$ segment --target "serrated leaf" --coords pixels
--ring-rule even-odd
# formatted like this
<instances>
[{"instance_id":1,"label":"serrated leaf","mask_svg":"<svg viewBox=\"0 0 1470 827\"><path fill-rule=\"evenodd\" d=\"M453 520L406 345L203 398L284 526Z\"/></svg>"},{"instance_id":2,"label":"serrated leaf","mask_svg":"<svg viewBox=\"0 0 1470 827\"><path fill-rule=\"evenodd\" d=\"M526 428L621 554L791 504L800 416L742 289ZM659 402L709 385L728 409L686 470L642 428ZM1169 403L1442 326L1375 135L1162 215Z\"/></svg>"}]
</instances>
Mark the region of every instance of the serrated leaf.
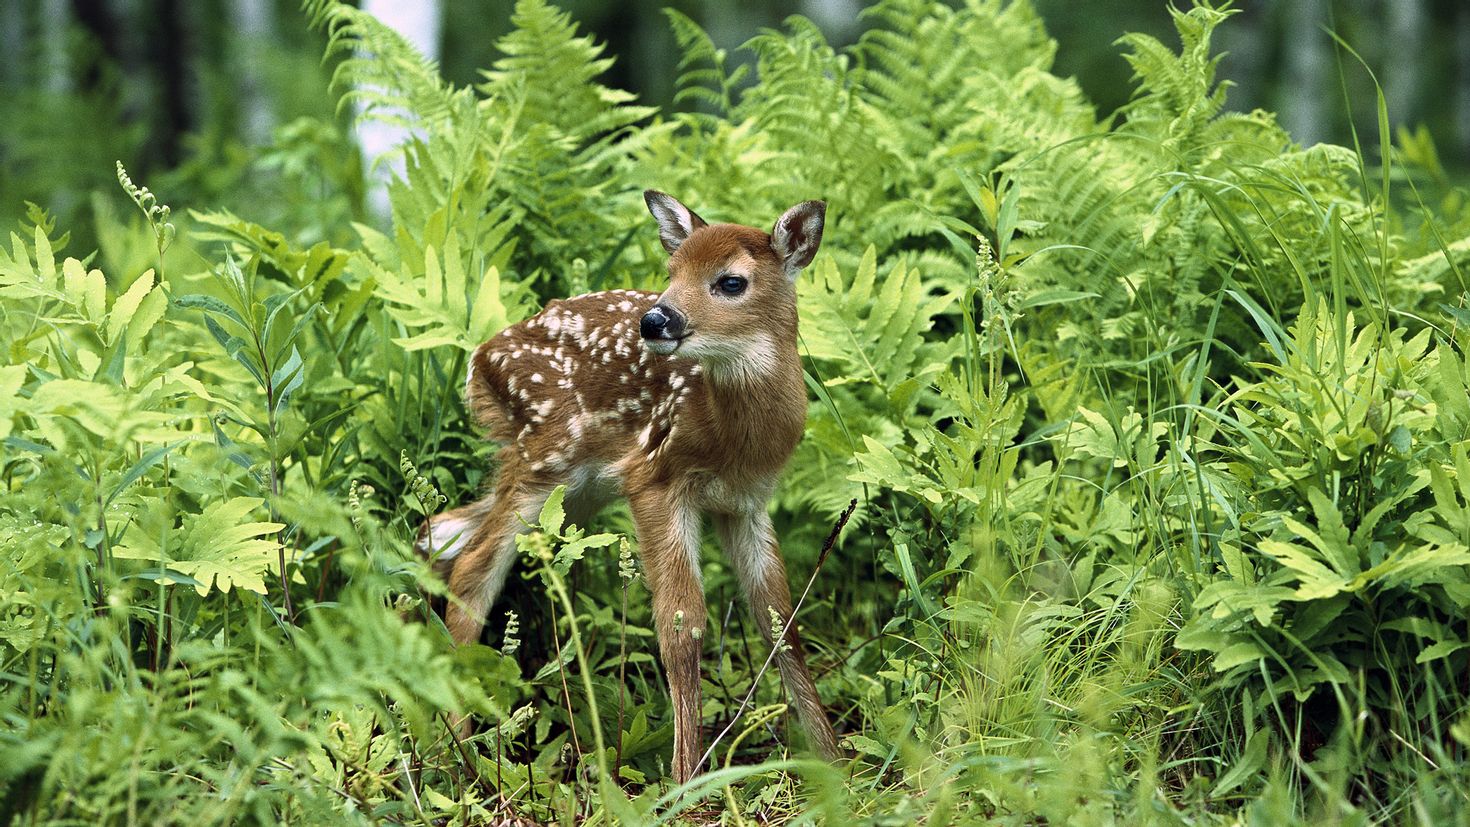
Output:
<instances>
[{"instance_id":1,"label":"serrated leaf","mask_svg":"<svg viewBox=\"0 0 1470 827\"><path fill-rule=\"evenodd\" d=\"M504 305L501 299L501 287L499 269L491 265L482 278L471 310L468 329L471 339L488 337L508 324Z\"/></svg>"},{"instance_id":2,"label":"serrated leaf","mask_svg":"<svg viewBox=\"0 0 1470 827\"><path fill-rule=\"evenodd\" d=\"M62 289L67 301L80 311L85 303L86 285L86 273L84 265L79 260L68 258L63 261L62 268Z\"/></svg>"},{"instance_id":3,"label":"serrated leaf","mask_svg":"<svg viewBox=\"0 0 1470 827\"><path fill-rule=\"evenodd\" d=\"M553 566L563 573L569 571L572 564L582 559L588 550L606 547L618 541L622 535L603 533L575 539L562 545L557 551L553 560Z\"/></svg>"},{"instance_id":4,"label":"serrated leaf","mask_svg":"<svg viewBox=\"0 0 1470 827\"><path fill-rule=\"evenodd\" d=\"M126 329L145 298L152 291L154 279L154 271L150 268L137 278L124 293L116 298L108 315L104 330L104 340L110 344L118 339L119 335Z\"/></svg>"},{"instance_id":5,"label":"serrated leaf","mask_svg":"<svg viewBox=\"0 0 1470 827\"><path fill-rule=\"evenodd\" d=\"M565 519L564 499L565 493L565 486L557 486L548 497L539 514L538 523L541 530L549 535L560 535Z\"/></svg>"},{"instance_id":6,"label":"serrated leaf","mask_svg":"<svg viewBox=\"0 0 1470 827\"><path fill-rule=\"evenodd\" d=\"M144 339L166 312L168 300L165 291L161 289L154 289L146 294L134 312L125 332L125 345L131 351L139 351Z\"/></svg>"},{"instance_id":7,"label":"serrated leaf","mask_svg":"<svg viewBox=\"0 0 1470 827\"><path fill-rule=\"evenodd\" d=\"M105 275L99 269L93 269L86 273L84 284L83 307L86 318L94 324L99 324L103 321L106 310L105 304L107 287Z\"/></svg>"},{"instance_id":8,"label":"serrated leaf","mask_svg":"<svg viewBox=\"0 0 1470 827\"><path fill-rule=\"evenodd\" d=\"M113 557L160 563L198 580L196 590L203 597L212 587L227 592L236 587L260 594L266 594L265 576L277 563L279 544L273 539L263 538L286 528L282 523L249 521L248 516L264 504L261 498L237 497L208 505L200 513L184 515L179 530L172 534L179 544L166 550L158 547L159 538L147 535L136 522L129 526L121 543L113 548Z\"/></svg>"}]
</instances>

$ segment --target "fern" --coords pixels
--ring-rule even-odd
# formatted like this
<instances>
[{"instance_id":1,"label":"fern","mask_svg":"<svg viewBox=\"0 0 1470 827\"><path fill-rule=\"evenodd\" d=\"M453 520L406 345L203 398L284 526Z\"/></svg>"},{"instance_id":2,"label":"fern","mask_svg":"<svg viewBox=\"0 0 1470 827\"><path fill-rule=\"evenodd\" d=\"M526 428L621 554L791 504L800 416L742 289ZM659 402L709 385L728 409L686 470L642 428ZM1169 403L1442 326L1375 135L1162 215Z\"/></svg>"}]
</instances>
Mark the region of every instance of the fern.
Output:
<instances>
[{"instance_id":1,"label":"fern","mask_svg":"<svg viewBox=\"0 0 1470 827\"><path fill-rule=\"evenodd\" d=\"M200 513L183 515L177 538L169 537L176 531L163 509L150 509L128 527L120 544L113 549L113 557L154 562L171 572L182 573L202 597L213 588L226 592L236 587L260 594L266 594L265 577L273 568L279 546L277 541L263 538L285 528L284 524L272 522L250 522L245 519L264 504L260 498L239 497L209 504Z\"/></svg>"},{"instance_id":2,"label":"fern","mask_svg":"<svg viewBox=\"0 0 1470 827\"><path fill-rule=\"evenodd\" d=\"M869 382L885 394L899 393L901 385L943 369L954 355L953 347L930 341L926 335L932 330L935 318L953 306L955 295L929 293L918 271L899 260L885 277L879 278L875 247L869 246L852 277L844 279L830 259L820 262L811 277L813 283L803 286L800 305L803 321L802 340L809 357L837 364L839 372L825 379L828 387L853 382Z\"/></svg>"},{"instance_id":3,"label":"fern","mask_svg":"<svg viewBox=\"0 0 1470 827\"><path fill-rule=\"evenodd\" d=\"M707 120L697 122L712 126L720 124L722 116L730 112L736 99L736 91L748 74L750 67L744 63L727 72L725 65L727 52L717 48L707 34L690 18L673 8L666 8L664 13L668 20L681 54L677 68L680 73L676 80L675 102L692 101L706 104L713 111Z\"/></svg>"},{"instance_id":4,"label":"fern","mask_svg":"<svg viewBox=\"0 0 1470 827\"><path fill-rule=\"evenodd\" d=\"M500 269L506 265L513 245L503 244L490 256L484 273L479 279L469 279L462 265L457 233L449 231L442 256L431 246L425 250L422 268L414 267L401 275L371 262L367 263L367 273L376 283L376 293L386 302L389 314L411 331L417 331L413 336L394 339L395 343L410 351L434 347L453 346L468 352L513 321L526 315L524 291L513 284L502 284Z\"/></svg>"}]
</instances>

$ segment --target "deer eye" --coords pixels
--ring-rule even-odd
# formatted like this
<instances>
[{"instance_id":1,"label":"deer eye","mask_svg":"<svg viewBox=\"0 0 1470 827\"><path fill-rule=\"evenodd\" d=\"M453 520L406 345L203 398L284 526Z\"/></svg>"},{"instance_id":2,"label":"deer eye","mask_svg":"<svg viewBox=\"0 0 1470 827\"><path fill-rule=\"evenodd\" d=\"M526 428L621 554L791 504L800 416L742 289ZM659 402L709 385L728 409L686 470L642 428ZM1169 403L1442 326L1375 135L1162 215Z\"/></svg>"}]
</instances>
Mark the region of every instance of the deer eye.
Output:
<instances>
[{"instance_id":1,"label":"deer eye","mask_svg":"<svg viewBox=\"0 0 1470 827\"><path fill-rule=\"evenodd\" d=\"M732 275L726 275L718 279L715 286L723 293L730 296L740 295L748 288L748 280L744 277Z\"/></svg>"}]
</instances>

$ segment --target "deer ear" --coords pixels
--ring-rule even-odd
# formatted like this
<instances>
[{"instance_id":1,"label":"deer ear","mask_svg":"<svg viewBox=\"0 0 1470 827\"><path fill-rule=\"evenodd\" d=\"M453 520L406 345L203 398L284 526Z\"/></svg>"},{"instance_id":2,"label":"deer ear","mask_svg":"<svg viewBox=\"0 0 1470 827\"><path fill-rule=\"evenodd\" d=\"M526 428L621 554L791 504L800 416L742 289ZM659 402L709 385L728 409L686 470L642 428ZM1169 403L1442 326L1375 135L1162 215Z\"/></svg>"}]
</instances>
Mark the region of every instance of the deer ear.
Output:
<instances>
[{"instance_id":1,"label":"deer ear","mask_svg":"<svg viewBox=\"0 0 1470 827\"><path fill-rule=\"evenodd\" d=\"M794 278L797 273L811 263L821 243L825 219L825 202L816 200L802 202L788 209L776 222L773 228L771 246L782 262L788 276Z\"/></svg>"},{"instance_id":2,"label":"deer ear","mask_svg":"<svg viewBox=\"0 0 1470 827\"><path fill-rule=\"evenodd\" d=\"M662 192L650 189L644 192L644 199L650 212L658 223L660 240L668 253L673 254L686 239L696 230L706 226L706 222L695 213L673 197Z\"/></svg>"}]
</instances>

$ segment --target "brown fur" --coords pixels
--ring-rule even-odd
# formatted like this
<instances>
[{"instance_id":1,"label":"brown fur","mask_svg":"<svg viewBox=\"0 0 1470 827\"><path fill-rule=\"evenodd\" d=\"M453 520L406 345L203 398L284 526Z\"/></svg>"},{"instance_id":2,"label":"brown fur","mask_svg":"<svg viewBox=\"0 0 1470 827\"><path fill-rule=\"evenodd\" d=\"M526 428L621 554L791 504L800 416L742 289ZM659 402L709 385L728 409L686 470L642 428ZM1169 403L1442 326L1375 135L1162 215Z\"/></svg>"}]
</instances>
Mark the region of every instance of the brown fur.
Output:
<instances>
[{"instance_id":1,"label":"brown fur","mask_svg":"<svg viewBox=\"0 0 1470 827\"><path fill-rule=\"evenodd\" d=\"M776 659L814 748L829 759L837 754L836 740L817 695L791 615L790 587L765 507L777 477L802 435L807 401L797 349L794 273L809 261L820 239L822 208L818 201L797 206L777 223L776 236L741 225L708 225L667 196L652 194L649 198L670 256L670 287L662 294L610 290L552 302L543 312L482 344L472 356L466 392L472 413L503 446L494 491L480 501L434 517L421 539L425 550L450 550L439 562L454 595L445 621L458 644L474 641L514 559L514 537L534 518L553 487L566 484L569 516L582 525L617 490L630 501L674 709L673 779L682 783L696 772L699 758L700 652L707 619L698 561L701 516L711 514L758 625L770 640L770 609L785 622L787 644ZM657 302L684 316L688 335L671 355L656 354L639 335L639 320ZM738 300L718 293L715 280L730 273L746 277L750 286Z\"/></svg>"}]
</instances>

